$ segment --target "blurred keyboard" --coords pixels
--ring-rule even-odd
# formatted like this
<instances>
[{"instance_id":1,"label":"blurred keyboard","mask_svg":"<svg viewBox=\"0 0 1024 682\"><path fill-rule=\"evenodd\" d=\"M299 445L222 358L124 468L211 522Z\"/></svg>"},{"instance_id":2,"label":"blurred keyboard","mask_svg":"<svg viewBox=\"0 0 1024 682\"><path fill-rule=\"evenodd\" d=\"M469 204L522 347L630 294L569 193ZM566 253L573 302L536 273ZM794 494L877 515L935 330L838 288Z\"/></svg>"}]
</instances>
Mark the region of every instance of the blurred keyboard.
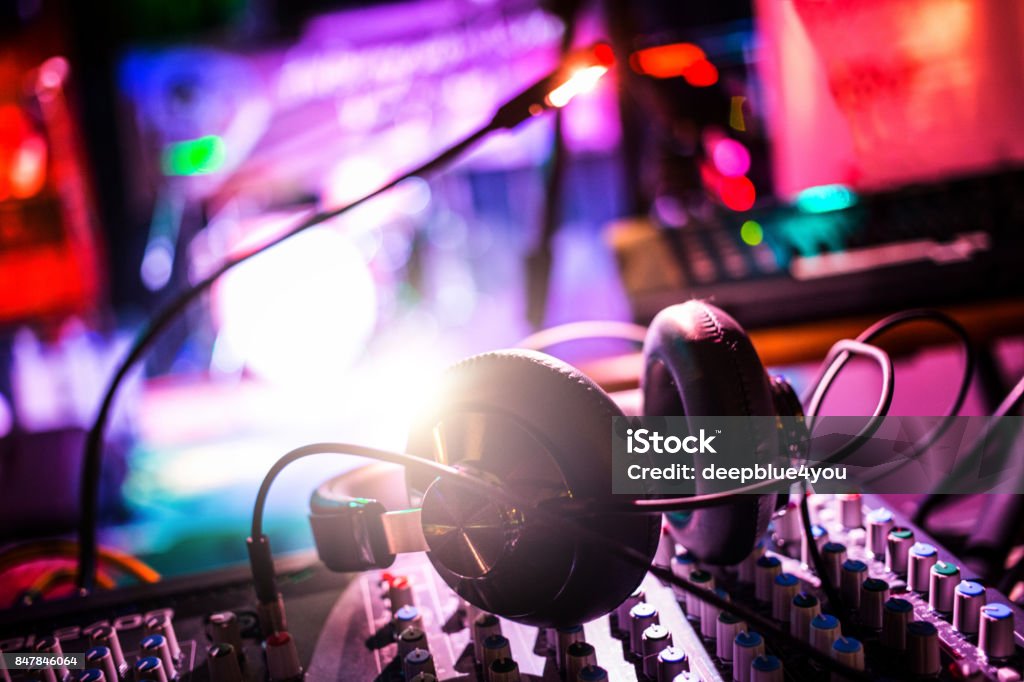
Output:
<instances>
[{"instance_id":1,"label":"blurred keyboard","mask_svg":"<svg viewBox=\"0 0 1024 682\"><path fill-rule=\"evenodd\" d=\"M961 303L1024 293L1024 280L1018 274L1024 249L1024 171L954 180L858 197L842 187L819 187L798 199L795 205L759 208L712 223L693 221L679 228L658 228L647 222L633 221L613 227L611 238L636 318L645 322L665 306L694 297L709 299L752 326L794 322L830 316L876 312L912 306Z\"/></svg>"}]
</instances>

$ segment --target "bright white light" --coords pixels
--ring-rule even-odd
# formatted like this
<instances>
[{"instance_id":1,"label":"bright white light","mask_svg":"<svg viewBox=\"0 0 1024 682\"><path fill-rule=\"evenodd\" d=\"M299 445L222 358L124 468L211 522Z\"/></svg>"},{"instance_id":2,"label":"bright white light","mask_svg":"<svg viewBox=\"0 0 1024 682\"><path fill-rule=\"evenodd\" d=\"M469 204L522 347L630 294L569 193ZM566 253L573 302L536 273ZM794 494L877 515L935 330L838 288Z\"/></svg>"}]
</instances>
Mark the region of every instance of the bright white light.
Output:
<instances>
[{"instance_id":1,"label":"bright white light","mask_svg":"<svg viewBox=\"0 0 1024 682\"><path fill-rule=\"evenodd\" d=\"M592 91L600 79L609 69L601 64L580 69L573 73L567 81L550 92L546 99L550 106L557 108L563 107L578 95Z\"/></svg>"},{"instance_id":2,"label":"bright white light","mask_svg":"<svg viewBox=\"0 0 1024 682\"><path fill-rule=\"evenodd\" d=\"M339 380L362 353L374 330L377 311L377 297L373 278L358 250L346 237L332 230L315 228L296 236L241 265L225 277L216 290L215 304L220 323L219 351L233 354L248 369L269 381L285 384L308 384Z\"/></svg>"}]
</instances>

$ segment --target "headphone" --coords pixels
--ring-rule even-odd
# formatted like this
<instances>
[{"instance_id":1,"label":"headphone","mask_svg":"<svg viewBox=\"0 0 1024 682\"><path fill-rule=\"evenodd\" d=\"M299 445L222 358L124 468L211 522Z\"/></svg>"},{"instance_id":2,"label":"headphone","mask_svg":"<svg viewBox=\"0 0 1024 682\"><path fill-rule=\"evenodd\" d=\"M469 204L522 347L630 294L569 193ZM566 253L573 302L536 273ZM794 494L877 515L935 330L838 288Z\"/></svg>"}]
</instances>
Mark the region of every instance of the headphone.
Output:
<instances>
[{"instance_id":1,"label":"headphone","mask_svg":"<svg viewBox=\"0 0 1024 682\"><path fill-rule=\"evenodd\" d=\"M641 583L646 570L609 553L600 545L532 516L528 505L511 505L447 479L406 471L403 492L394 496L403 513L389 512L380 501L350 496L362 479L345 476L327 481L312 495L310 519L318 554L331 570L350 571L388 567L400 550L425 549L432 565L451 588L475 607L525 624L558 627L587 622L616 608ZM594 381L563 361L536 351L506 350L475 355L447 369L429 409L419 416L410 432L407 451L495 484L534 505L561 498L608 504L622 499L612 495L612 422L624 413ZM801 404L785 379L769 377L746 333L733 318L707 302L693 300L666 308L654 318L644 341L643 414L650 416L802 416ZM775 507L775 494L738 495L727 504L667 514L669 535L705 564L736 564L747 556L766 529ZM662 529L661 515L617 514L606 509L587 517L587 524L615 542L654 559ZM765 462L792 447L794 435L771 429L771 420L749 420L749 442L756 443L755 462ZM714 481L697 481L697 494L719 492ZM708 455L694 454L694 465L701 466Z\"/></svg>"}]
</instances>

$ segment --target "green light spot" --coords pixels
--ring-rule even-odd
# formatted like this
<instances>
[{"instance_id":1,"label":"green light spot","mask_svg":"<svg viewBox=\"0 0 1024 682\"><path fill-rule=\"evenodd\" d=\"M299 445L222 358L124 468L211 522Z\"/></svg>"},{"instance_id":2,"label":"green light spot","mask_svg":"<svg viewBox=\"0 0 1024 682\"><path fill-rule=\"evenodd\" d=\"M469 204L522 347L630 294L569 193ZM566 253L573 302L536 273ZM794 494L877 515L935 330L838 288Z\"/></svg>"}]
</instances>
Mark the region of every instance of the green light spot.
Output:
<instances>
[{"instance_id":1,"label":"green light spot","mask_svg":"<svg viewBox=\"0 0 1024 682\"><path fill-rule=\"evenodd\" d=\"M749 220L743 223L741 227L740 234L742 241L749 246L756 246L762 243L763 239L763 230L761 225L757 221Z\"/></svg>"},{"instance_id":2,"label":"green light spot","mask_svg":"<svg viewBox=\"0 0 1024 682\"><path fill-rule=\"evenodd\" d=\"M185 140L171 143L165 146L162 157L162 169L165 175L182 176L188 176L214 173L222 168L226 159L226 152L224 142L219 136L210 135L190 140Z\"/></svg>"},{"instance_id":3,"label":"green light spot","mask_svg":"<svg viewBox=\"0 0 1024 682\"><path fill-rule=\"evenodd\" d=\"M846 209L857 203L857 195L848 187L841 184L831 184L812 187L802 190L797 196L795 202L797 208L801 211L807 213L824 213Z\"/></svg>"}]
</instances>

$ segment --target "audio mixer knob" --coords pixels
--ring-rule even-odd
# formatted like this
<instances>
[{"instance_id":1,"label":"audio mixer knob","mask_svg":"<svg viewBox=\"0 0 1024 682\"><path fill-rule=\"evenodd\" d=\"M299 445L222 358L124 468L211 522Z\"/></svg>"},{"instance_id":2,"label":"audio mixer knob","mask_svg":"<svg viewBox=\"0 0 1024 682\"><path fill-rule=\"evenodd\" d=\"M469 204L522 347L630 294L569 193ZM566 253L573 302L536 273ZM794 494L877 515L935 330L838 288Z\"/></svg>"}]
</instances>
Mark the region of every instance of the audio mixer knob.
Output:
<instances>
[{"instance_id":1,"label":"audio mixer knob","mask_svg":"<svg viewBox=\"0 0 1024 682\"><path fill-rule=\"evenodd\" d=\"M577 678L577 682L608 682L608 674L605 669L596 665L591 666L587 666L581 670Z\"/></svg>"},{"instance_id":2,"label":"audio mixer knob","mask_svg":"<svg viewBox=\"0 0 1024 682\"><path fill-rule=\"evenodd\" d=\"M596 652L594 646L584 641L579 641L569 645L566 650L566 659L565 680L575 680L578 676L580 670L585 667L591 665L596 665Z\"/></svg>"},{"instance_id":3,"label":"audio mixer knob","mask_svg":"<svg viewBox=\"0 0 1024 682\"><path fill-rule=\"evenodd\" d=\"M740 582L746 584L751 584L755 582L756 570L757 561L764 556L764 545L763 541L759 541L755 547L747 557L739 563L738 577Z\"/></svg>"},{"instance_id":4,"label":"audio mixer knob","mask_svg":"<svg viewBox=\"0 0 1024 682\"><path fill-rule=\"evenodd\" d=\"M847 550L845 544L834 542L827 542L822 548L822 558L827 576L832 585L840 585L842 564L847 560Z\"/></svg>"},{"instance_id":5,"label":"audio mixer knob","mask_svg":"<svg viewBox=\"0 0 1024 682\"><path fill-rule=\"evenodd\" d=\"M867 574L867 567L865 563L861 561L853 559L849 559L843 563L841 573L840 586L842 597L845 602L847 607L854 609L859 609L862 584Z\"/></svg>"},{"instance_id":6,"label":"audio mixer knob","mask_svg":"<svg viewBox=\"0 0 1024 682\"><path fill-rule=\"evenodd\" d=\"M838 515L840 522L844 528L849 529L861 527L863 523L861 498L860 494L838 494L836 498L838 509Z\"/></svg>"},{"instance_id":7,"label":"audio mixer knob","mask_svg":"<svg viewBox=\"0 0 1024 682\"><path fill-rule=\"evenodd\" d=\"M758 559L756 563L755 574L755 596L758 601L771 604L772 596L775 578L782 572L780 559L774 556L766 555Z\"/></svg>"},{"instance_id":8,"label":"audio mixer knob","mask_svg":"<svg viewBox=\"0 0 1024 682\"><path fill-rule=\"evenodd\" d=\"M413 650L419 648L428 650L428 646L424 630L415 626L408 626L398 637L398 656L403 657Z\"/></svg>"},{"instance_id":9,"label":"audio mixer knob","mask_svg":"<svg viewBox=\"0 0 1024 682\"><path fill-rule=\"evenodd\" d=\"M900 576L906 575L908 566L910 548L914 545L914 534L912 529L899 527L891 530L888 535L885 559L886 569Z\"/></svg>"},{"instance_id":10,"label":"audio mixer knob","mask_svg":"<svg viewBox=\"0 0 1024 682\"><path fill-rule=\"evenodd\" d=\"M671 646L661 651L658 656L657 675L655 679L659 682L671 682L680 674L686 671L688 667L688 658L682 648Z\"/></svg>"},{"instance_id":11,"label":"audio mixer knob","mask_svg":"<svg viewBox=\"0 0 1024 682\"><path fill-rule=\"evenodd\" d=\"M883 560L885 556L888 535L894 524L892 513L888 509L880 508L870 512L867 516L867 550L876 560Z\"/></svg>"},{"instance_id":12,"label":"audio mixer knob","mask_svg":"<svg viewBox=\"0 0 1024 682\"><path fill-rule=\"evenodd\" d=\"M95 646L85 652L85 660L87 667L102 670L106 678L112 682L117 682L119 675L109 648L105 646Z\"/></svg>"},{"instance_id":13,"label":"audio mixer knob","mask_svg":"<svg viewBox=\"0 0 1024 682\"><path fill-rule=\"evenodd\" d=\"M414 606L414 601L412 585L406 576L397 576L391 578L388 582L388 595L391 611L394 613L405 606Z\"/></svg>"},{"instance_id":14,"label":"audio mixer knob","mask_svg":"<svg viewBox=\"0 0 1024 682\"><path fill-rule=\"evenodd\" d=\"M51 654L59 656L63 655L62 647L59 639L52 637L45 637L37 641L33 649L39 653ZM53 669L56 671L56 676L62 678L67 675L68 671L67 666L59 666Z\"/></svg>"},{"instance_id":15,"label":"audio mixer knob","mask_svg":"<svg viewBox=\"0 0 1024 682\"><path fill-rule=\"evenodd\" d=\"M658 655L672 644L672 638L668 629L660 625L653 625L644 630L642 642L642 655L644 672L649 678L656 679L658 668Z\"/></svg>"},{"instance_id":16,"label":"audio mixer knob","mask_svg":"<svg viewBox=\"0 0 1024 682\"><path fill-rule=\"evenodd\" d=\"M719 616L716 629L716 655L721 661L726 662L732 661L733 651L733 644L736 637L740 632L746 630L747 626L746 622L733 614L722 610Z\"/></svg>"},{"instance_id":17,"label":"audio mixer knob","mask_svg":"<svg viewBox=\"0 0 1024 682\"><path fill-rule=\"evenodd\" d=\"M980 612L980 623L979 646L988 658L998 660L1004 659L1013 655L1015 649L1014 636L1014 612L1004 603L992 603L981 607Z\"/></svg>"},{"instance_id":18,"label":"audio mixer knob","mask_svg":"<svg viewBox=\"0 0 1024 682\"><path fill-rule=\"evenodd\" d=\"M107 678L103 670L92 668L90 669L85 669L75 678L77 682L106 682Z\"/></svg>"},{"instance_id":19,"label":"audio mixer knob","mask_svg":"<svg viewBox=\"0 0 1024 682\"><path fill-rule=\"evenodd\" d=\"M422 628L422 617L417 607L410 605L404 605L395 611L393 620L395 633L400 635L407 627L413 627Z\"/></svg>"},{"instance_id":20,"label":"audio mixer knob","mask_svg":"<svg viewBox=\"0 0 1024 682\"><path fill-rule=\"evenodd\" d=\"M909 552L908 575L908 589L923 594L929 591L931 567L937 563L937 549L930 544L918 542L911 547Z\"/></svg>"},{"instance_id":21,"label":"audio mixer knob","mask_svg":"<svg viewBox=\"0 0 1024 682\"><path fill-rule=\"evenodd\" d=\"M750 682L751 665L754 659L763 655L765 646L762 636L754 631L745 631L737 634L733 641L733 678L735 682Z\"/></svg>"},{"instance_id":22,"label":"audio mixer knob","mask_svg":"<svg viewBox=\"0 0 1024 682\"><path fill-rule=\"evenodd\" d=\"M269 677L272 682L291 682L295 680L302 680L303 672L294 640L288 632L283 631L270 634L265 641L265 650Z\"/></svg>"},{"instance_id":23,"label":"audio mixer knob","mask_svg":"<svg viewBox=\"0 0 1024 682\"><path fill-rule=\"evenodd\" d=\"M495 615L487 613L480 613L474 621L472 638L473 640L475 661L482 664L483 658L483 643L486 638L492 635L498 635L502 634L500 621Z\"/></svg>"},{"instance_id":24,"label":"audio mixer knob","mask_svg":"<svg viewBox=\"0 0 1024 682\"><path fill-rule=\"evenodd\" d=\"M952 613L953 609L955 587L960 583L960 569L954 564L939 560L931 569L930 573L929 596L929 604L932 610L944 614Z\"/></svg>"},{"instance_id":25,"label":"audio mixer knob","mask_svg":"<svg viewBox=\"0 0 1024 682\"><path fill-rule=\"evenodd\" d=\"M841 635L841 629L840 624L837 618L829 614L822 613L813 618L810 625L810 644L819 651L831 656L832 647L834 643Z\"/></svg>"},{"instance_id":26,"label":"audio mixer knob","mask_svg":"<svg viewBox=\"0 0 1024 682\"><path fill-rule=\"evenodd\" d=\"M799 581L794 575L787 573L780 573L774 580L772 599L772 617L777 620L784 622L788 622L790 617L790 612L793 599L798 593L800 588Z\"/></svg>"},{"instance_id":27,"label":"audio mixer knob","mask_svg":"<svg viewBox=\"0 0 1024 682\"><path fill-rule=\"evenodd\" d=\"M900 598L889 598L883 606L881 640L884 646L893 650L900 651L906 648L906 629L911 620L913 613L913 605L907 600Z\"/></svg>"},{"instance_id":28,"label":"audio mixer knob","mask_svg":"<svg viewBox=\"0 0 1024 682\"><path fill-rule=\"evenodd\" d=\"M912 674L916 676L936 676L940 670L939 641L937 629L933 624L925 621L915 621L908 624L906 630L906 644L909 655Z\"/></svg>"},{"instance_id":29,"label":"audio mixer knob","mask_svg":"<svg viewBox=\"0 0 1024 682\"><path fill-rule=\"evenodd\" d=\"M798 503L792 501L787 503L785 510L778 516L774 520L773 524L774 528L774 534L777 540L785 544L794 543L800 540L802 536L802 528L801 523L800 508Z\"/></svg>"},{"instance_id":30,"label":"audio mixer knob","mask_svg":"<svg viewBox=\"0 0 1024 682\"><path fill-rule=\"evenodd\" d=\"M91 630L89 634L91 643L95 647L101 646L108 649L116 668L120 671L125 668L125 660L117 631L109 626L101 626Z\"/></svg>"},{"instance_id":31,"label":"audio mixer knob","mask_svg":"<svg viewBox=\"0 0 1024 682\"><path fill-rule=\"evenodd\" d=\"M769 655L761 655L754 659L751 665L750 678L751 682L783 682L783 667L780 659L775 656Z\"/></svg>"},{"instance_id":32,"label":"audio mixer knob","mask_svg":"<svg viewBox=\"0 0 1024 682\"><path fill-rule=\"evenodd\" d=\"M571 644L584 641L584 632L581 625L574 625L563 628L558 628L556 632L556 661L559 671L565 671L565 663L566 651Z\"/></svg>"},{"instance_id":33,"label":"audio mixer knob","mask_svg":"<svg viewBox=\"0 0 1024 682\"><path fill-rule=\"evenodd\" d=\"M483 654L482 667L485 679L489 679L489 674L490 668L495 661L511 658L510 642L504 635L490 635L483 641Z\"/></svg>"},{"instance_id":34,"label":"audio mixer knob","mask_svg":"<svg viewBox=\"0 0 1024 682\"><path fill-rule=\"evenodd\" d=\"M160 658L151 656L138 659L135 664L135 672L136 680L141 681L167 682L168 677Z\"/></svg>"},{"instance_id":35,"label":"audio mixer knob","mask_svg":"<svg viewBox=\"0 0 1024 682\"><path fill-rule=\"evenodd\" d=\"M238 661L237 653L231 645L226 643L220 643L211 645L207 650L207 663L210 680L214 682L242 682L243 678Z\"/></svg>"},{"instance_id":36,"label":"audio mixer knob","mask_svg":"<svg viewBox=\"0 0 1024 682\"><path fill-rule=\"evenodd\" d=\"M175 668L173 658L167 640L163 635L157 634L152 634L143 638L140 643L140 648L142 656L155 656L160 658L163 663L164 668L171 677Z\"/></svg>"},{"instance_id":37,"label":"audio mixer knob","mask_svg":"<svg viewBox=\"0 0 1024 682\"><path fill-rule=\"evenodd\" d=\"M828 534L826 529L819 525L813 525L811 528L813 538L820 555L824 545L828 542ZM808 545L806 539L802 537L801 552L801 560L803 564L808 566L812 564L812 556Z\"/></svg>"},{"instance_id":38,"label":"audio mixer knob","mask_svg":"<svg viewBox=\"0 0 1024 682\"><path fill-rule=\"evenodd\" d=\"M691 574L696 568L696 562L693 556L685 550L673 556L670 562L670 568L674 576L683 580L689 580ZM673 590L676 595L677 600L685 596L685 593L673 585Z\"/></svg>"},{"instance_id":39,"label":"audio mixer knob","mask_svg":"<svg viewBox=\"0 0 1024 682\"><path fill-rule=\"evenodd\" d=\"M889 598L889 586L887 582L881 579L867 578L862 584L859 610L862 624L868 629L881 630L883 622L883 609L885 601Z\"/></svg>"},{"instance_id":40,"label":"audio mixer knob","mask_svg":"<svg viewBox=\"0 0 1024 682\"><path fill-rule=\"evenodd\" d=\"M980 626L980 609L987 601L986 588L977 582L964 580L960 582L954 592L953 625L960 632L968 635L977 633Z\"/></svg>"},{"instance_id":41,"label":"audio mixer knob","mask_svg":"<svg viewBox=\"0 0 1024 682\"><path fill-rule=\"evenodd\" d=\"M520 673L518 664L510 658L506 658L492 663L489 672L490 678L490 682L520 682Z\"/></svg>"},{"instance_id":42,"label":"audio mixer knob","mask_svg":"<svg viewBox=\"0 0 1024 682\"><path fill-rule=\"evenodd\" d=\"M156 614L147 618L145 622L145 632L148 634L158 634L163 636L166 640L172 657L175 661L179 660L181 656L181 652L174 627L170 617L166 614Z\"/></svg>"},{"instance_id":43,"label":"audio mixer knob","mask_svg":"<svg viewBox=\"0 0 1024 682\"><path fill-rule=\"evenodd\" d=\"M403 666L405 677L408 680L421 673L425 673L436 676L436 670L433 658L429 651L424 649L416 649L409 653L403 660Z\"/></svg>"},{"instance_id":44,"label":"audio mixer knob","mask_svg":"<svg viewBox=\"0 0 1024 682\"><path fill-rule=\"evenodd\" d=\"M840 637L832 644L832 655L833 659L856 670L864 670L865 663L863 646L860 641L851 637Z\"/></svg>"},{"instance_id":45,"label":"audio mixer knob","mask_svg":"<svg viewBox=\"0 0 1024 682\"><path fill-rule=\"evenodd\" d=\"M630 642L629 651L636 655L640 655L642 651L642 637L645 630L652 625L659 624L659 618L658 610L652 605L645 603L639 603L630 612Z\"/></svg>"},{"instance_id":46,"label":"audio mixer knob","mask_svg":"<svg viewBox=\"0 0 1024 682\"><path fill-rule=\"evenodd\" d=\"M805 641L809 641L811 621L821 613L819 600L812 595L802 592L794 597L791 602L790 615L790 631L793 636Z\"/></svg>"},{"instance_id":47,"label":"audio mixer knob","mask_svg":"<svg viewBox=\"0 0 1024 682\"><path fill-rule=\"evenodd\" d=\"M615 612L617 627L612 633L624 637L629 637L630 629L630 620L629 613L634 606L645 601L645 592L639 587L617 607Z\"/></svg>"},{"instance_id":48,"label":"audio mixer knob","mask_svg":"<svg viewBox=\"0 0 1024 682\"><path fill-rule=\"evenodd\" d=\"M215 643L227 643L232 645L237 653L242 654L243 648L240 625L237 617L235 613L230 611L226 611L212 614L209 618L210 634L210 639Z\"/></svg>"},{"instance_id":49,"label":"audio mixer knob","mask_svg":"<svg viewBox=\"0 0 1024 682\"><path fill-rule=\"evenodd\" d=\"M702 613L700 625L700 632L702 637L713 641L717 635L717 624L721 609L709 603L702 603ZM729 602L729 594L722 588L715 588L713 591L715 595L724 600Z\"/></svg>"},{"instance_id":50,"label":"audio mixer knob","mask_svg":"<svg viewBox=\"0 0 1024 682\"><path fill-rule=\"evenodd\" d=\"M145 681L166 682L169 678L162 661L159 657L151 656L149 657L141 657L136 660L133 667L134 672L133 676L129 675L128 678L133 679L139 682Z\"/></svg>"},{"instance_id":51,"label":"audio mixer knob","mask_svg":"<svg viewBox=\"0 0 1024 682\"><path fill-rule=\"evenodd\" d=\"M705 590L713 590L715 585L713 576L709 572L699 569L695 569L690 573L689 580L694 586ZM704 602L696 595L689 593L685 595L686 612L689 616L699 620L702 615L702 607Z\"/></svg>"}]
</instances>

